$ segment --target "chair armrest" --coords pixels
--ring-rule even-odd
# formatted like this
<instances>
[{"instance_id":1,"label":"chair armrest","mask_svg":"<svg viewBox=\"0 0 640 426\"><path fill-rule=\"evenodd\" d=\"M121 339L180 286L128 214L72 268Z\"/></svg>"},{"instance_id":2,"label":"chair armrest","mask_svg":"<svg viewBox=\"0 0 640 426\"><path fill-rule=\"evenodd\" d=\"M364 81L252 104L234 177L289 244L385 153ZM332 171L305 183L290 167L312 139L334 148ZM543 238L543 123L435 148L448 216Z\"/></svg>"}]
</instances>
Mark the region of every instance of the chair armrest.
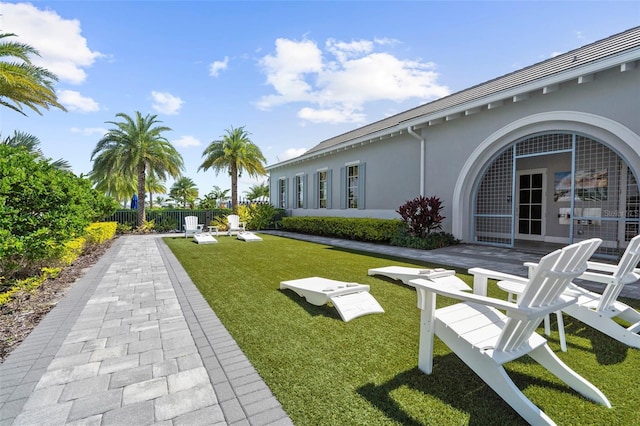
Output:
<instances>
[{"instance_id":1,"label":"chair armrest","mask_svg":"<svg viewBox=\"0 0 640 426\"><path fill-rule=\"evenodd\" d=\"M529 279L513 275L483 268L472 268L467 271L474 276L473 292L476 294L486 296L487 293L488 279L503 280L513 281L524 284L528 284L528 280Z\"/></svg>"},{"instance_id":2,"label":"chair armrest","mask_svg":"<svg viewBox=\"0 0 640 426\"><path fill-rule=\"evenodd\" d=\"M588 261L587 262L588 270L600 271L601 272L615 273L618 268L618 265L607 264L598 262Z\"/></svg>"},{"instance_id":3,"label":"chair armrest","mask_svg":"<svg viewBox=\"0 0 640 426\"><path fill-rule=\"evenodd\" d=\"M596 272L586 271L577 278L601 283L606 284L618 284L621 283L611 275L602 274Z\"/></svg>"},{"instance_id":4,"label":"chair armrest","mask_svg":"<svg viewBox=\"0 0 640 426\"><path fill-rule=\"evenodd\" d=\"M421 279L416 279L409 282L415 287L419 294L418 307L422 310L424 305L421 301L425 298L423 293L433 293L468 302L472 302L493 307L497 309L506 311L507 315L513 318L527 321L544 316L557 311L576 302L577 298L569 296L561 296L558 302L552 305L539 308L521 307L514 303L473 293L466 292L450 288L445 288L432 281Z\"/></svg>"}]
</instances>

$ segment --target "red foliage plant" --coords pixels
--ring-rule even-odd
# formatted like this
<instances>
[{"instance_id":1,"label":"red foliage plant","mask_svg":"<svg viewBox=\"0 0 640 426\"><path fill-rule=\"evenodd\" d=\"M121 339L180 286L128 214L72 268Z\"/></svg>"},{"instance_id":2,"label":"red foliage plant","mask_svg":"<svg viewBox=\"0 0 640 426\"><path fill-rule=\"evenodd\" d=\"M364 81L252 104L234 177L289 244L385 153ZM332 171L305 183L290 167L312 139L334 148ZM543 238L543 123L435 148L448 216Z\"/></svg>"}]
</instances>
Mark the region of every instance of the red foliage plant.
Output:
<instances>
[{"instance_id":1,"label":"red foliage plant","mask_svg":"<svg viewBox=\"0 0 640 426\"><path fill-rule=\"evenodd\" d=\"M436 196L428 197L420 196L406 202L395 211L400 215L409 228L409 232L416 237L424 237L433 231L438 230L442 228L442 222L446 217L439 215L443 208L442 201Z\"/></svg>"}]
</instances>

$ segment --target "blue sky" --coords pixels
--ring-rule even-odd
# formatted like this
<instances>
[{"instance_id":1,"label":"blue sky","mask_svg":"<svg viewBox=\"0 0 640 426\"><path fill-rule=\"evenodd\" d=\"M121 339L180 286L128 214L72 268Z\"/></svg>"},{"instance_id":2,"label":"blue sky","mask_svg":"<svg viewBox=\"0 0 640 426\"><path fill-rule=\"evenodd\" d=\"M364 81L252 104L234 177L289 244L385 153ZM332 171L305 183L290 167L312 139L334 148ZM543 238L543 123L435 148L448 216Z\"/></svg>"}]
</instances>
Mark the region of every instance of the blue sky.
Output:
<instances>
[{"instance_id":1,"label":"blue sky","mask_svg":"<svg viewBox=\"0 0 640 426\"><path fill-rule=\"evenodd\" d=\"M39 137L45 156L68 159L77 174L91 172L90 154L118 112L152 114L173 130L165 134L183 156L186 168L184 175L194 179L202 197L215 186L230 188L230 178L225 173L198 172L204 148L232 127L244 126L271 164L297 156L325 139L494 78L636 26L640 25L640 1L560 1L527 2L523 1L283 1L82 1L0 2L0 31L18 34L17 40L37 47L42 57L38 62L60 77L55 90L68 112L52 109L40 115L27 110L28 118L5 108L0 111L1 136L20 130ZM255 180L243 175L238 185L241 194L254 184L266 181L266 177Z\"/></svg>"}]
</instances>

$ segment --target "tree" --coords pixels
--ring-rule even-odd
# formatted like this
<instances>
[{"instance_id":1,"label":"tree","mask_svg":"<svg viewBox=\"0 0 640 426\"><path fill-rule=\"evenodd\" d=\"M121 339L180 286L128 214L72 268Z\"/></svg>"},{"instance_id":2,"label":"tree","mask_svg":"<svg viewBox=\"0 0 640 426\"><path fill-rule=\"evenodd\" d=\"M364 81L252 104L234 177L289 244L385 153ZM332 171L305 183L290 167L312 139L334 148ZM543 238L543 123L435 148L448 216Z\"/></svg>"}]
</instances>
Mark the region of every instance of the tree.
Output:
<instances>
[{"instance_id":1,"label":"tree","mask_svg":"<svg viewBox=\"0 0 640 426\"><path fill-rule=\"evenodd\" d=\"M192 203L198 196L198 190L194 182L191 178L185 177L181 177L173 184L170 190L170 196L179 202L182 202L184 208L186 209L187 203Z\"/></svg>"},{"instance_id":2,"label":"tree","mask_svg":"<svg viewBox=\"0 0 640 426\"><path fill-rule=\"evenodd\" d=\"M269 198L269 188L265 182L261 184L251 186L248 191L245 191L248 200L253 201L262 198Z\"/></svg>"},{"instance_id":3,"label":"tree","mask_svg":"<svg viewBox=\"0 0 640 426\"><path fill-rule=\"evenodd\" d=\"M67 160L61 159L54 161L44 155L40 148L40 141L37 137L27 133L18 131L14 131L13 136L8 136L0 142L2 144L15 147L24 147L27 151L36 156L40 160L49 162L54 167L58 169L70 171L71 167Z\"/></svg>"},{"instance_id":4,"label":"tree","mask_svg":"<svg viewBox=\"0 0 640 426\"><path fill-rule=\"evenodd\" d=\"M14 33L0 33L0 104L24 115L23 109L24 105L42 116L39 108L48 109L52 106L67 111L58 101L53 86L57 80L57 76L44 68L33 65L29 56L40 56L38 51L29 45L12 41L4 41L8 37L16 37Z\"/></svg>"},{"instance_id":5,"label":"tree","mask_svg":"<svg viewBox=\"0 0 640 426\"><path fill-rule=\"evenodd\" d=\"M208 209L213 209L218 208L218 204L219 200L223 200L228 197L229 189L222 190L219 186L214 186L212 190L209 194L206 194L200 204L201 208Z\"/></svg>"},{"instance_id":6,"label":"tree","mask_svg":"<svg viewBox=\"0 0 640 426\"><path fill-rule=\"evenodd\" d=\"M163 180L158 179L153 173L150 173L146 180L146 190L149 194L150 208L153 208L153 194L165 194L167 190Z\"/></svg>"},{"instance_id":7,"label":"tree","mask_svg":"<svg viewBox=\"0 0 640 426\"><path fill-rule=\"evenodd\" d=\"M263 164L266 160L259 147L252 142L249 137L249 133L243 127L235 128L232 126L220 140L215 140L210 143L204 151L202 155L204 159L198 170L204 170L213 169L217 174L223 170L227 170L231 177L231 187L232 207L235 212L238 199L237 188L238 177L241 177L245 170L250 176L255 177L262 175L266 175L266 170Z\"/></svg>"},{"instance_id":8,"label":"tree","mask_svg":"<svg viewBox=\"0 0 640 426\"><path fill-rule=\"evenodd\" d=\"M141 112L135 111L135 119L123 113L115 114L124 120L120 122L106 122L117 127L110 129L98 143L92 153L91 158L94 162L92 173L104 180L119 174L137 177L137 194L142 194L139 199L137 219L139 227L144 224L145 216L145 201L147 172L163 180L170 176L175 178L179 176L184 167L182 156L161 133L172 130L165 126L156 126L160 122L155 114L142 117Z\"/></svg>"}]
</instances>

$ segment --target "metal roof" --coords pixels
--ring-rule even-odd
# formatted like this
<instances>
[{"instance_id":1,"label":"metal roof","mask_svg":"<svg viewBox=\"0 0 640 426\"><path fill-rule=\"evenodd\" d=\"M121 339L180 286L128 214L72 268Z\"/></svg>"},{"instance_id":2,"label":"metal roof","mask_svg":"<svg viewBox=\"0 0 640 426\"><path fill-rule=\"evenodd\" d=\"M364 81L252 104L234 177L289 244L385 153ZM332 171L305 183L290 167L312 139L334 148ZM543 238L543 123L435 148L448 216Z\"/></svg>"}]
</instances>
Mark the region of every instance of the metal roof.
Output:
<instances>
[{"instance_id":1,"label":"metal roof","mask_svg":"<svg viewBox=\"0 0 640 426\"><path fill-rule=\"evenodd\" d=\"M357 139L395 127L404 122L424 116L429 116L451 108L456 107L529 84L550 77L582 67L622 53L629 50L640 47L640 27L636 27L623 32L595 42L483 83L378 121L323 141L295 159L289 160L283 163L294 161L345 143ZM275 165L270 168L279 166Z\"/></svg>"}]
</instances>

